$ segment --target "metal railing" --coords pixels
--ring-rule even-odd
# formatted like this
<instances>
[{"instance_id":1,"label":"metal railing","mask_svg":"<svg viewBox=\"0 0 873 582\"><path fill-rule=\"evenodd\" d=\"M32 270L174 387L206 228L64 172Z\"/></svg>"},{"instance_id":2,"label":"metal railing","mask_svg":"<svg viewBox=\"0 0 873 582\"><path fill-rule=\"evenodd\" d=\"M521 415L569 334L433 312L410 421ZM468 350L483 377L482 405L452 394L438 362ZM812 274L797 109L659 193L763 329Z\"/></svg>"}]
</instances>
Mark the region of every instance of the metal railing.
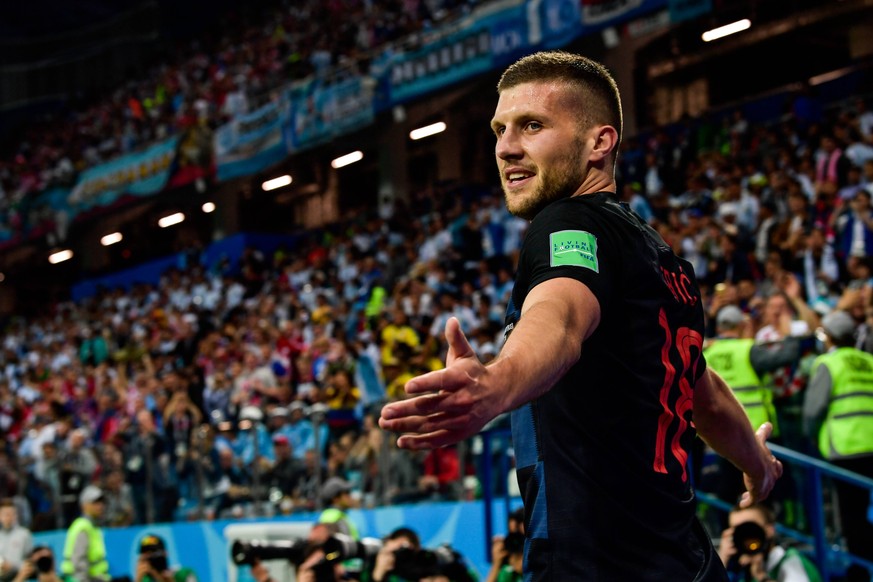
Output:
<instances>
[{"instance_id":1,"label":"metal railing","mask_svg":"<svg viewBox=\"0 0 873 582\"><path fill-rule=\"evenodd\" d=\"M799 501L803 504L810 521L810 533L805 533L781 523L777 524L777 531L783 536L812 548L811 556L825 581L839 574L833 564L848 563L861 565L873 572L873 563L846 551L828 537L828 530L825 517L824 493L826 489L826 478L838 480L869 490L873 500L873 479L868 478L782 446L770 443L769 448L786 466L786 472L792 466L803 471L805 495ZM504 477L508 474L511 463L510 449L511 435L509 429L502 428L484 431L478 436L482 438L482 451L479 461L479 466L483 500L487 559L490 563L490 543L495 531L493 520L493 502L496 497L502 497L508 516L511 498L504 489L498 488L498 495L495 495L494 471ZM699 502L727 513L732 509L733 505L709 493L697 489L695 494ZM504 454L498 456L495 463L493 444L497 441L505 441L508 445L501 448Z\"/></svg>"}]
</instances>

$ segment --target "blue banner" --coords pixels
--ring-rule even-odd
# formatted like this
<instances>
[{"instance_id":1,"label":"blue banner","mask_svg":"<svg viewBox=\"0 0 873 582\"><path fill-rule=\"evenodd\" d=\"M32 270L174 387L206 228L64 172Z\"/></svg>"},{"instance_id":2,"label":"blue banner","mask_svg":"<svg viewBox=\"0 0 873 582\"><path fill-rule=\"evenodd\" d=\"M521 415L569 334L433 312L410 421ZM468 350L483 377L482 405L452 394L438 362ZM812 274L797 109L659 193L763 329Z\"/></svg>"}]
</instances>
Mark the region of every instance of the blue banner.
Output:
<instances>
[{"instance_id":1,"label":"blue banner","mask_svg":"<svg viewBox=\"0 0 873 582\"><path fill-rule=\"evenodd\" d=\"M657 20L656 13L666 9L668 0L582 0L581 13L583 28L583 35L593 34L609 27L617 27L635 19L651 16Z\"/></svg>"},{"instance_id":2,"label":"blue banner","mask_svg":"<svg viewBox=\"0 0 873 582\"><path fill-rule=\"evenodd\" d=\"M492 69L491 33L483 20L477 20L468 28L449 35L412 53L395 55L389 68L391 101L398 103L425 94Z\"/></svg>"},{"instance_id":3,"label":"blue banner","mask_svg":"<svg viewBox=\"0 0 873 582\"><path fill-rule=\"evenodd\" d=\"M122 156L100 165L93 167L82 172L69 200L71 204L79 210L111 204L121 195L126 193L139 196L155 194L164 189L170 177L171 166L176 156L178 137L173 137L155 144L142 151Z\"/></svg>"},{"instance_id":4,"label":"blue banner","mask_svg":"<svg viewBox=\"0 0 873 582\"><path fill-rule=\"evenodd\" d=\"M284 92L278 100L267 104L255 111L238 117L218 129L215 134L214 143L217 170L217 180L222 181L256 173L286 158L289 153L283 130L288 118L289 98Z\"/></svg>"},{"instance_id":5,"label":"blue banner","mask_svg":"<svg viewBox=\"0 0 873 582\"><path fill-rule=\"evenodd\" d=\"M527 3L527 17L529 32L528 40L530 45L547 49L554 49L563 47L582 34L582 26L580 6L578 0L534 0Z\"/></svg>"},{"instance_id":6,"label":"blue banner","mask_svg":"<svg viewBox=\"0 0 873 582\"><path fill-rule=\"evenodd\" d=\"M383 55L383 62L376 62L376 69L385 69L380 74L381 85L386 87L387 99L379 108L385 108L414 98L423 96L481 73L497 69L532 51L562 48L581 36L666 6L668 0L580 0L516 0L479 8L452 31L426 44L414 52Z\"/></svg>"},{"instance_id":7,"label":"blue banner","mask_svg":"<svg viewBox=\"0 0 873 582\"><path fill-rule=\"evenodd\" d=\"M292 116L289 129L292 136L294 149L303 149L317 145L370 124L374 121L373 88L376 82L368 77L356 76L333 82L327 82L317 78L291 89Z\"/></svg>"}]
</instances>

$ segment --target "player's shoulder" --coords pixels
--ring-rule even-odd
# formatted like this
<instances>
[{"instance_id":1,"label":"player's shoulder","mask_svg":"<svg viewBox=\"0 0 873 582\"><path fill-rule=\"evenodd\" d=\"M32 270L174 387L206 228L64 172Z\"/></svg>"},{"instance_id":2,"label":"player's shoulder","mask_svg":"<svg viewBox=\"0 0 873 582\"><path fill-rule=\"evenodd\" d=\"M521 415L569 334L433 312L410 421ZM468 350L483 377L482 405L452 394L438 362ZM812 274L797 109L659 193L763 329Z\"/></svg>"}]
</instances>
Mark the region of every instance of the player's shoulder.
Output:
<instances>
[{"instance_id":1,"label":"player's shoulder","mask_svg":"<svg viewBox=\"0 0 873 582\"><path fill-rule=\"evenodd\" d=\"M608 202L608 197L600 194L570 197L553 201L540 211L531 221L530 230L534 232L582 226L588 229L596 229L610 219L605 206Z\"/></svg>"}]
</instances>

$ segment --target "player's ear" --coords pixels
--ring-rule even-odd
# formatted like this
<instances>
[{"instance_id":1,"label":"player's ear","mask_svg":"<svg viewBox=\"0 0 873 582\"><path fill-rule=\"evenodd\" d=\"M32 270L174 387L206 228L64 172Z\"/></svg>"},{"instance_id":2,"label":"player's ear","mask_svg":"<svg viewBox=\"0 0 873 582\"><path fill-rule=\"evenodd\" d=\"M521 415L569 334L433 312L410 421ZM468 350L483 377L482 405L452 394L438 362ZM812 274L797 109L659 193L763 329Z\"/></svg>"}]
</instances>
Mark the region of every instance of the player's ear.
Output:
<instances>
[{"instance_id":1,"label":"player's ear","mask_svg":"<svg viewBox=\"0 0 873 582\"><path fill-rule=\"evenodd\" d=\"M607 159L618 146L618 134L615 128L609 125L595 126L592 130L594 143L589 160L593 162L598 162Z\"/></svg>"}]
</instances>

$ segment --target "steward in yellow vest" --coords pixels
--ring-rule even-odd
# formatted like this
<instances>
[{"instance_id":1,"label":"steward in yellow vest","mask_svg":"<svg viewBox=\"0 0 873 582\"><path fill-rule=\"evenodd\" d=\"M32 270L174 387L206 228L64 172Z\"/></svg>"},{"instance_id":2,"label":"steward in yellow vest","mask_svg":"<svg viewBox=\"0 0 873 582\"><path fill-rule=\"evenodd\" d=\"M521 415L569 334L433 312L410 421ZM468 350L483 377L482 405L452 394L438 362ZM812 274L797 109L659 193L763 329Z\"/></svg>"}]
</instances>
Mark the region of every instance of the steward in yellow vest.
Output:
<instances>
[{"instance_id":1,"label":"steward in yellow vest","mask_svg":"<svg viewBox=\"0 0 873 582\"><path fill-rule=\"evenodd\" d=\"M322 499L328 507L319 515L318 523L325 524L332 524L334 531L345 534L356 540L360 540L360 535L355 525L349 518L345 511L355 505L351 495L352 483L337 477L331 477L324 483L321 493Z\"/></svg>"},{"instance_id":2,"label":"steward in yellow vest","mask_svg":"<svg viewBox=\"0 0 873 582\"><path fill-rule=\"evenodd\" d=\"M83 514L72 523L66 534L61 572L66 582L104 582L110 580L108 563L106 559L106 550L102 530L95 524L102 518L105 507L102 490L94 485L87 485L80 495L80 502Z\"/></svg>"},{"instance_id":3,"label":"steward in yellow vest","mask_svg":"<svg viewBox=\"0 0 873 582\"><path fill-rule=\"evenodd\" d=\"M716 319L717 338L703 351L708 366L721 376L742 405L755 431L766 422L771 422L774 427L773 434L778 436L778 426L772 391L762 380L763 375L778 368L797 363L800 356L800 343L794 338L788 338L775 345L764 346L755 344L754 339L745 339L740 337L745 317L738 307L730 305L719 310Z\"/></svg>"},{"instance_id":4,"label":"steward in yellow vest","mask_svg":"<svg viewBox=\"0 0 873 582\"><path fill-rule=\"evenodd\" d=\"M873 456L873 355L855 348L853 335L855 323L846 312L833 312L822 321L828 351L814 360L811 379L804 402L804 425L807 436L816 442L822 457L831 461L862 456Z\"/></svg>"},{"instance_id":5,"label":"steward in yellow vest","mask_svg":"<svg viewBox=\"0 0 873 582\"><path fill-rule=\"evenodd\" d=\"M809 440L816 443L822 456L834 465L873 479L873 355L855 348L856 321L846 312L835 311L822 318L821 327L825 334L826 353L817 358L813 364L811 379L806 391L803 409L804 431ZM870 498L868 490L840 480L835 480L841 529L850 553L873 562L873 524L866 518ZM847 573L847 580L869 580L869 573L859 565L853 564Z\"/></svg>"}]
</instances>

